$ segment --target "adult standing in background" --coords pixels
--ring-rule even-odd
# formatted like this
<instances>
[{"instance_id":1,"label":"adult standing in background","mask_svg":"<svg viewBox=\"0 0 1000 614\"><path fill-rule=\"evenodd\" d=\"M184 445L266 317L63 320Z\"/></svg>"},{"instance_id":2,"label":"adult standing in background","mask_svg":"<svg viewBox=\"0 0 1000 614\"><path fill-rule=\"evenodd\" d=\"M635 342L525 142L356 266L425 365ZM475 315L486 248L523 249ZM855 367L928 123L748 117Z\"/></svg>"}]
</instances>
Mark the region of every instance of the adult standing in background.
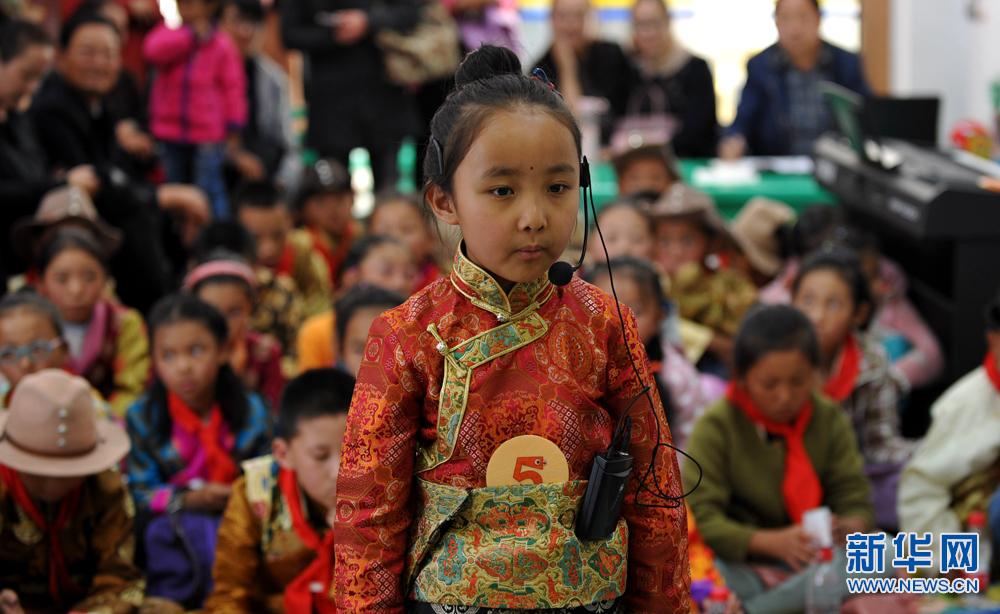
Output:
<instances>
[{"instance_id":1,"label":"adult standing in background","mask_svg":"<svg viewBox=\"0 0 1000 614\"><path fill-rule=\"evenodd\" d=\"M241 135L241 149L230 156L230 167L247 181L276 180L287 191L294 191L302 169L293 134L288 77L281 67L261 51L261 38L265 15L265 9L259 0L228 0L225 5L220 25L230 36L241 53L246 79L248 118Z\"/></svg>"},{"instance_id":2,"label":"adult standing in background","mask_svg":"<svg viewBox=\"0 0 1000 614\"><path fill-rule=\"evenodd\" d=\"M677 121L677 128L671 140L672 150L679 157L710 157L715 154L718 140L718 127L713 77L708 63L703 59L693 55L678 42L672 34L670 14L664 0L637 0L633 6L632 17L634 52L633 58L638 68L635 81L630 89L629 110L638 105L637 111L648 113L662 110ZM655 109L656 99L662 100L665 109Z\"/></svg>"},{"instance_id":3,"label":"adult standing in background","mask_svg":"<svg viewBox=\"0 0 1000 614\"><path fill-rule=\"evenodd\" d=\"M738 158L744 155L808 155L812 153L815 140L832 125L832 118L826 107L819 90L819 84L824 81L831 81L865 96L871 93L863 73L859 56L822 40L819 33L821 13L818 0L776 0L775 21L778 32L778 42L750 59L747 65L747 77L738 108L736 118L719 147L719 155L724 158Z\"/></svg>"},{"instance_id":4,"label":"adult standing in background","mask_svg":"<svg viewBox=\"0 0 1000 614\"><path fill-rule=\"evenodd\" d=\"M283 39L286 47L303 51L306 61L304 76L306 102L309 110L306 145L317 152L320 157L333 158L347 166L349 151L356 147L364 147L370 151L376 184L379 188L393 186L397 173L397 155L401 139L417 131L417 118L415 105L409 92L389 82L385 74L382 55L375 41L375 34L384 29L405 31L413 27L419 19L419 4L414 0L293 0L280 3Z\"/></svg>"},{"instance_id":5,"label":"adult standing in background","mask_svg":"<svg viewBox=\"0 0 1000 614\"><path fill-rule=\"evenodd\" d=\"M628 96L630 76L634 70L624 52L617 43L594 39L588 31L588 22L591 16L590 0L553 0L551 11L552 44L543 57L536 62L536 66L542 68L564 97L571 110L579 117L581 113L580 100L584 96L603 98L609 102L611 119L619 117L624 113Z\"/></svg>"}]
</instances>

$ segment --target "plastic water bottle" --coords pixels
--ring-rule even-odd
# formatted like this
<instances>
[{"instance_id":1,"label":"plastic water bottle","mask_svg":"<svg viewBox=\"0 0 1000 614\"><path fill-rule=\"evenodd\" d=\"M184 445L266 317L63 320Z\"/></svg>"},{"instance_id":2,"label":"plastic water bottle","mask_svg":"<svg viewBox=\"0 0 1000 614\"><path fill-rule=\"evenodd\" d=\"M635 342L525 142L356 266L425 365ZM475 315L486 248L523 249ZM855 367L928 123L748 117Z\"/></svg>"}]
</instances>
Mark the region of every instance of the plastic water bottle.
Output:
<instances>
[{"instance_id":1,"label":"plastic water bottle","mask_svg":"<svg viewBox=\"0 0 1000 614\"><path fill-rule=\"evenodd\" d=\"M418 161L417 156L417 147L412 138L407 138L402 143L397 155L397 167L399 175L397 183L397 190L402 193L407 194L415 192L417 188L416 182Z\"/></svg>"},{"instance_id":2,"label":"plastic water bottle","mask_svg":"<svg viewBox=\"0 0 1000 614\"><path fill-rule=\"evenodd\" d=\"M809 573L806 597L806 614L840 614L842 599L842 581L833 566L833 552L831 547L820 548L818 560L810 567Z\"/></svg>"},{"instance_id":3,"label":"plastic water bottle","mask_svg":"<svg viewBox=\"0 0 1000 614\"><path fill-rule=\"evenodd\" d=\"M726 614L728 601L730 596L730 592L726 587L720 586L715 586L712 590L709 596L704 603L703 614Z\"/></svg>"},{"instance_id":4,"label":"plastic water bottle","mask_svg":"<svg viewBox=\"0 0 1000 614\"><path fill-rule=\"evenodd\" d=\"M978 572L973 574L968 574L968 578L974 578L979 579L979 593L984 594L988 591L990 579L991 569L992 545L990 536L986 528L987 519L986 514L982 511L973 511L969 514L968 521L968 525L969 531L979 534L978 558Z\"/></svg>"},{"instance_id":5,"label":"plastic water bottle","mask_svg":"<svg viewBox=\"0 0 1000 614\"><path fill-rule=\"evenodd\" d=\"M370 155L367 149L356 148L350 151L348 168L355 197L352 213L356 219L362 219L370 215L374 207L374 180Z\"/></svg>"}]
</instances>

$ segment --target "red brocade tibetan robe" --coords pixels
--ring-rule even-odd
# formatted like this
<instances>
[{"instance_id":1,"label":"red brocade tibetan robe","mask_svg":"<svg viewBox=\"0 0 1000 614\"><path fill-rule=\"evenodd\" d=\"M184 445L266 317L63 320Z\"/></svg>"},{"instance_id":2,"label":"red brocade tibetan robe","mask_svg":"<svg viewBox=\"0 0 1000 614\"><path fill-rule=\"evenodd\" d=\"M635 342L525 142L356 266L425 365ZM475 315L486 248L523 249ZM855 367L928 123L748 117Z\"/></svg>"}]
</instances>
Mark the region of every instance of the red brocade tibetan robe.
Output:
<instances>
[{"instance_id":1,"label":"red brocade tibetan robe","mask_svg":"<svg viewBox=\"0 0 1000 614\"><path fill-rule=\"evenodd\" d=\"M339 612L403 612L406 601L412 598L413 535L419 535L426 509L445 505L425 495L443 489L461 493L485 488L487 465L498 446L513 437L534 434L555 443L568 460L569 481L587 480L594 457L608 448L617 418L643 387L630 364L614 300L578 278L562 288L551 285L546 278L514 286L509 293L458 251L452 275L435 282L374 322L359 373L342 452L335 531L335 598ZM627 586L623 586L625 606L633 613L686 613L690 611L685 507L665 507L649 490L680 496L683 488L673 450L662 445L655 453L655 471L637 496L640 479L649 467L659 431L661 443L672 441L656 387L652 387L653 408L643 396L632 408L632 444L635 466L627 488L623 515L627 525ZM647 360L631 313L624 309L628 343L646 381L653 381L645 369ZM467 560L455 572L473 576L470 586L500 582L480 560ZM565 583L548 580L547 594L567 594L577 576L570 569ZM533 605L520 600L517 607L549 607L544 599ZM516 563L515 575L529 573Z\"/></svg>"}]
</instances>

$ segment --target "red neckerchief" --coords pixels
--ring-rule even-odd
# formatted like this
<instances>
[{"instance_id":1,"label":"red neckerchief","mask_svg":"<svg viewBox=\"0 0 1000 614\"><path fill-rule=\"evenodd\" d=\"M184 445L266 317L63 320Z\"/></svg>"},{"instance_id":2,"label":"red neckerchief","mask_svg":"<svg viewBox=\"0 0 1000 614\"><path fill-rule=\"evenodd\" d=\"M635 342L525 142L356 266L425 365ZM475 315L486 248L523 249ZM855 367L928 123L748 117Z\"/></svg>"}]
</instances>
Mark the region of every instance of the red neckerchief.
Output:
<instances>
[{"instance_id":1,"label":"red neckerchief","mask_svg":"<svg viewBox=\"0 0 1000 614\"><path fill-rule=\"evenodd\" d=\"M992 352L988 352L983 364L984 368L989 379L998 393L1000 393L1000 371L998 371L996 360Z\"/></svg>"},{"instance_id":2,"label":"red neckerchief","mask_svg":"<svg viewBox=\"0 0 1000 614\"><path fill-rule=\"evenodd\" d=\"M862 355L860 347L854 335L850 333L845 340L842 348L838 370L828 378L823 390L825 395L838 402L842 402L852 393L860 371L860 366Z\"/></svg>"},{"instance_id":3,"label":"red neckerchief","mask_svg":"<svg viewBox=\"0 0 1000 614\"><path fill-rule=\"evenodd\" d=\"M12 496L14 501L27 515L30 520L45 534L49 549L49 593L54 603L61 604L67 592L78 592L79 588L73 582L69 575L60 540L59 533L77 513L82 490L82 483L60 501L56 518L51 524L47 522L30 497L17 472L6 466L0 465L0 477Z\"/></svg>"},{"instance_id":4,"label":"red neckerchief","mask_svg":"<svg viewBox=\"0 0 1000 614\"><path fill-rule=\"evenodd\" d=\"M333 602L329 597L333 571L334 533L330 528L322 539L306 519L302 509L301 495L299 490L295 473L285 469L281 469L278 477L279 487L288 506L294 531L304 545L316 553L316 559L286 586L284 593L285 612L313 612L321 614L331 614L335 611ZM312 590L314 585L322 585L322 590L318 592Z\"/></svg>"},{"instance_id":5,"label":"red neckerchief","mask_svg":"<svg viewBox=\"0 0 1000 614\"><path fill-rule=\"evenodd\" d=\"M813 412L812 400L807 401L793 423L787 424L777 423L765 418L746 392L734 383L730 383L726 393L727 399L742 411L753 422L765 428L767 432L783 437L786 441L787 449L782 491L786 509L793 523L800 523L804 512L821 505L823 496L822 487L804 444L804 433L810 422Z\"/></svg>"},{"instance_id":6,"label":"red neckerchief","mask_svg":"<svg viewBox=\"0 0 1000 614\"><path fill-rule=\"evenodd\" d=\"M172 421L187 431L193 433L198 439L200 444L206 455L206 465L209 481L222 484L231 484L238 475L238 468L228 452L224 447L221 440L225 425L225 421L217 404L211 408L207 422L204 421L174 393L168 392L168 408Z\"/></svg>"},{"instance_id":7,"label":"red neckerchief","mask_svg":"<svg viewBox=\"0 0 1000 614\"><path fill-rule=\"evenodd\" d=\"M291 277L293 276L294 264L295 256L294 251L291 245L286 243L284 247L280 258L275 268L275 274L280 275L282 274Z\"/></svg>"}]
</instances>

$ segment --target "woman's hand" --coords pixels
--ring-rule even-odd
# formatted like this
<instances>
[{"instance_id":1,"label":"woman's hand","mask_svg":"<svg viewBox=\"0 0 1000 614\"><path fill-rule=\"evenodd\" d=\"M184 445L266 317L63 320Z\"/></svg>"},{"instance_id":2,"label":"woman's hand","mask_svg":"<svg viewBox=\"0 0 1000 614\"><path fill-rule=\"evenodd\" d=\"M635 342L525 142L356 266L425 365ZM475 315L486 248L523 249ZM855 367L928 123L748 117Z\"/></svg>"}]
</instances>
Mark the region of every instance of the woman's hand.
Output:
<instances>
[{"instance_id":1,"label":"woman's hand","mask_svg":"<svg viewBox=\"0 0 1000 614\"><path fill-rule=\"evenodd\" d=\"M66 180L69 185L76 187L82 190L92 197L100 190L100 181L94 169L91 165L79 165L69 170L66 175Z\"/></svg>"},{"instance_id":2,"label":"woman's hand","mask_svg":"<svg viewBox=\"0 0 1000 614\"><path fill-rule=\"evenodd\" d=\"M162 184L157 191L157 200L160 208L177 216L181 239L185 246L191 246L203 226L211 220L212 216L210 205L206 195L197 187L184 184Z\"/></svg>"},{"instance_id":3,"label":"woman's hand","mask_svg":"<svg viewBox=\"0 0 1000 614\"><path fill-rule=\"evenodd\" d=\"M134 156L141 158L151 158L155 152L155 143L151 137L140 129L137 123L133 120L123 120L116 125L116 138L120 147L126 152Z\"/></svg>"},{"instance_id":4,"label":"woman's hand","mask_svg":"<svg viewBox=\"0 0 1000 614\"><path fill-rule=\"evenodd\" d=\"M259 158L251 152L244 149L240 149L232 154L230 158L232 162L240 174L249 181L260 181L266 178L266 171L263 164Z\"/></svg>"},{"instance_id":5,"label":"woman's hand","mask_svg":"<svg viewBox=\"0 0 1000 614\"><path fill-rule=\"evenodd\" d=\"M349 9L336 12L337 24L334 31L334 38L339 44L346 45L350 45L355 43L362 39L368 31L369 24L367 14L363 11L359 9Z\"/></svg>"}]
</instances>

